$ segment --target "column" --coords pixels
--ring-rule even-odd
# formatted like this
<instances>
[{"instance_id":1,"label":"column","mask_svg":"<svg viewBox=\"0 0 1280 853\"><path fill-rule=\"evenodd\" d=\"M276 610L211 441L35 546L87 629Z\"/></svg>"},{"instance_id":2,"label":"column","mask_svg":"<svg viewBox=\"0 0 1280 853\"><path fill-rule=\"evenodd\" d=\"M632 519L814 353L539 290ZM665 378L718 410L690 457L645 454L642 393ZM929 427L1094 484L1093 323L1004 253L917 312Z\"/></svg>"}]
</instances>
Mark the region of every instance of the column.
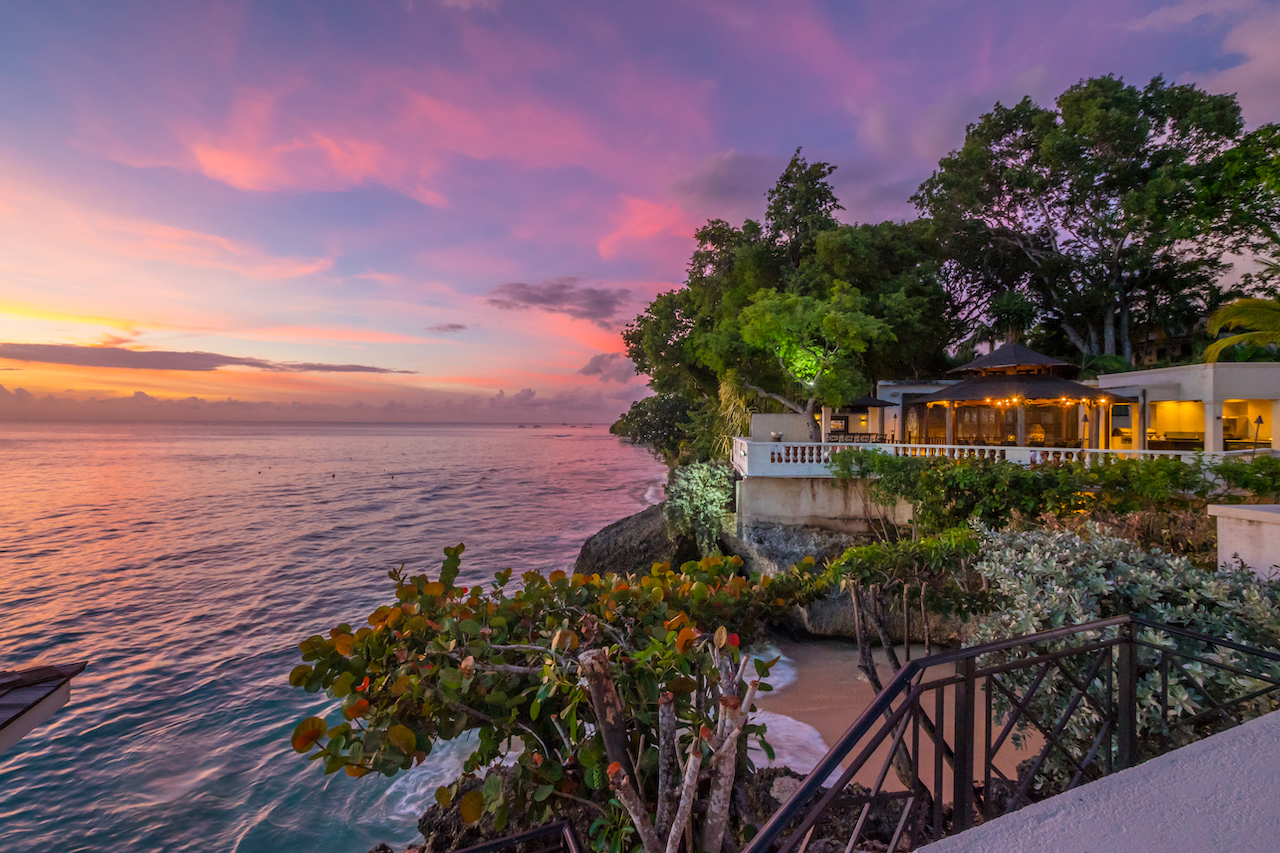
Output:
<instances>
[{"instance_id":1,"label":"column","mask_svg":"<svg viewBox=\"0 0 1280 853\"><path fill-rule=\"evenodd\" d=\"M824 405L821 409L820 423L821 437L821 441L824 443L828 441L830 430L832 409Z\"/></svg>"},{"instance_id":2,"label":"column","mask_svg":"<svg viewBox=\"0 0 1280 853\"><path fill-rule=\"evenodd\" d=\"M1023 447L1027 446L1026 413L1026 408L1025 403L1020 401L1017 405L1016 410L1017 415L1016 430L1016 446Z\"/></svg>"},{"instance_id":3,"label":"column","mask_svg":"<svg viewBox=\"0 0 1280 853\"><path fill-rule=\"evenodd\" d=\"M1143 451L1147 450L1147 434L1149 419L1149 405L1146 398L1146 391L1142 390L1136 405L1136 418L1131 418L1131 423L1135 424L1134 428L1133 449Z\"/></svg>"},{"instance_id":4,"label":"column","mask_svg":"<svg viewBox=\"0 0 1280 853\"><path fill-rule=\"evenodd\" d=\"M1207 399L1203 401L1205 425L1204 452L1209 453L1219 453L1224 450L1223 429L1223 405L1221 401Z\"/></svg>"},{"instance_id":5,"label":"column","mask_svg":"<svg viewBox=\"0 0 1280 853\"><path fill-rule=\"evenodd\" d=\"M955 405L950 402L946 402L945 440L945 444L950 445L955 445Z\"/></svg>"}]
</instances>

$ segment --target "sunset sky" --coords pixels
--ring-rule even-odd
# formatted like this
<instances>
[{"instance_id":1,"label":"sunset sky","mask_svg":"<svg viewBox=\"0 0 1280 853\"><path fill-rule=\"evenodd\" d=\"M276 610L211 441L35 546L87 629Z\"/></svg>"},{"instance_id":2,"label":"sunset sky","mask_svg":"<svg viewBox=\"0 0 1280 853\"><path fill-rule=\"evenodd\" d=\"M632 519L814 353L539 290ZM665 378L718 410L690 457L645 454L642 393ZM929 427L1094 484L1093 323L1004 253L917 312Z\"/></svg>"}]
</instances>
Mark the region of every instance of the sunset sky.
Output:
<instances>
[{"instance_id":1,"label":"sunset sky","mask_svg":"<svg viewBox=\"0 0 1280 853\"><path fill-rule=\"evenodd\" d=\"M1238 95L1249 127L1280 119L1280 4L1258 0L999 2L541 2L537 0L388 0L384 2L31 2L0 6L0 417L73 417L611 421L646 390L623 354L619 331L653 296L680 283L696 227L709 218L762 217L765 195L795 149L839 167L833 178L848 222L910 218L909 195L981 112L1028 95L1044 104L1080 78L1112 72L1140 85L1155 75Z\"/></svg>"}]
</instances>

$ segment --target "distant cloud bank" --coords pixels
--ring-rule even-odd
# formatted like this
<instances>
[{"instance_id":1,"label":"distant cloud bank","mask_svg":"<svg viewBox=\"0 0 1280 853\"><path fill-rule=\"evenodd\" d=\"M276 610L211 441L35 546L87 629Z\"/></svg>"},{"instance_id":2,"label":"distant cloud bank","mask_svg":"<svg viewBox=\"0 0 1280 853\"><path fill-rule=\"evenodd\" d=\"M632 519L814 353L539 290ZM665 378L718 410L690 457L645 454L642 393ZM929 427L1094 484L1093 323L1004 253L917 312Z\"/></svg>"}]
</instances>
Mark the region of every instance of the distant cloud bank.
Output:
<instances>
[{"instance_id":1,"label":"distant cloud bank","mask_svg":"<svg viewBox=\"0 0 1280 853\"><path fill-rule=\"evenodd\" d=\"M412 374L417 372L354 364L331 364L307 362L278 362L255 358L231 356L213 353L126 349L122 348L63 344L34 344L0 343L0 359L49 364L102 368L208 372L230 366L240 366L275 372L320 373Z\"/></svg>"}]
</instances>

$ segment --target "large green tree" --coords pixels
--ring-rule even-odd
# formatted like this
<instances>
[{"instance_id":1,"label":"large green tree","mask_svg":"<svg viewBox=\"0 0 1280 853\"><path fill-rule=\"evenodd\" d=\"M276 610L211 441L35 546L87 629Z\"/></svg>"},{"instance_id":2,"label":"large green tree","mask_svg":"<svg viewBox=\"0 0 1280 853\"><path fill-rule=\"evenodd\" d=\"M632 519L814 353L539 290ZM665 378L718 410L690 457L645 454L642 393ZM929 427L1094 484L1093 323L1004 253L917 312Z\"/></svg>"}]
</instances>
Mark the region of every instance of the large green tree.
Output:
<instances>
[{"instance_id":1,"label":"large green tree","mask_svg":"<svg viewBox=\"0 0 1280 853\"><path fill-rule=\"evenodd\" d=\"M745 382L747 388L776 401L792 411L806 416L810 441L821 441L821 432L815 413L819 404L837 404L854 396L864 380L856 360L871 342L893 337L887 323L866 313L867 300L853 288L843 284L827 299L761 290L752 297L752 303L741 315L741 334L745 342L770 354L788 381L787 385L800 393L782 394Z\"/></svg>"},{"instance_id":2,"label":"large green tree","mask_svg":"<svg viewBox=\"0 0 1280 853\"><path fill-rule=\"evenodd\" d=\"M938 270L937 242L928 221L845 226L833 219L840 207L828 179L835 168L825 163L808 163L798 150L774 188L768 192L765 222L746 221L740 228L715 218L695 233L698 244L689 262L685 286L658 296L624 333L629 354L657 392L680 394L693 402L693 420L702 423L728 422L715 414L722 405L722 389L749 389L768 405L810 414L820 403L837 405L866 392L878 377L930 374L946 366L943 352L958 332ZM815 361L802 368L799 358L805 353Z\"/></svg>"},{"instance_id":3,"label":"large green tree","mask_svg":"<svg viewBox=\"0 0 1280 853\"><path fill-rule=\"evenodd\" d=\"M980 304L1006 290L1021 289L1034 297L1044 317L1058 324L1082 354L1116 354L1131 358L1133 340L1167 324L1170 311L1206 313L1227 251L1250 251L1263 240L1276 211L1268 211L1256 157L1242 159L1233 152L1245 141L1264 151L1276 138L1243 134L1240 110L1233 95L1211 95L1192 86L1168 85L1158 76L1142 90L1109 76L1082 81L1059 96L1053 108L1040 107L1027 98L1012 108L999 105L968 127L963 147L947 155L912 200L941 227L953 275Z\"/></svg>"}]
</instances>

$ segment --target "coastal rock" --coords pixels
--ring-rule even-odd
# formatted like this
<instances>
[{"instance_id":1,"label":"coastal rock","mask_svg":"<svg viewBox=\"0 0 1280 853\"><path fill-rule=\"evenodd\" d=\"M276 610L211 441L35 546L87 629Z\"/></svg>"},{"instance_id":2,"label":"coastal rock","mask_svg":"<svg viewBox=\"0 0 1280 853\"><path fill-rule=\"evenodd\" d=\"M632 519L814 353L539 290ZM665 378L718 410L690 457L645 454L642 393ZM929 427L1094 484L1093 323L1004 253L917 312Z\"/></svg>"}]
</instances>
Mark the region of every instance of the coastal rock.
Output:
<instances>
[{"instance_id":1,"label":"coastal rock","mask_svg":"<svg viewBox=\"0 0 1280 853\"><path fill-rule=\"evenodd\" d=\"M774 575L810 556L820 563L838 556L851 546L865 544L870 540L867 535L815 527L778 524L761 524L739 527L733 524L727 524L722 538L732 553L742 558L746 572Z\"/></svg>"},{"instance_id":2,"label":"coastal rock","mask_svg":"<svg viewBox=\"0 0 1280 853\"><path fill-rule=\"evenodd\" d=\"M686 561L698 559L696 547L692 541L684 538L673 539L668 531L662 505L658 504L610 525L586 540L575 563L575 571L586 574L611 572L620 573L634 572L647 574L653 563L670 562L675 567Z\"/></svg>"}]
</instances>

